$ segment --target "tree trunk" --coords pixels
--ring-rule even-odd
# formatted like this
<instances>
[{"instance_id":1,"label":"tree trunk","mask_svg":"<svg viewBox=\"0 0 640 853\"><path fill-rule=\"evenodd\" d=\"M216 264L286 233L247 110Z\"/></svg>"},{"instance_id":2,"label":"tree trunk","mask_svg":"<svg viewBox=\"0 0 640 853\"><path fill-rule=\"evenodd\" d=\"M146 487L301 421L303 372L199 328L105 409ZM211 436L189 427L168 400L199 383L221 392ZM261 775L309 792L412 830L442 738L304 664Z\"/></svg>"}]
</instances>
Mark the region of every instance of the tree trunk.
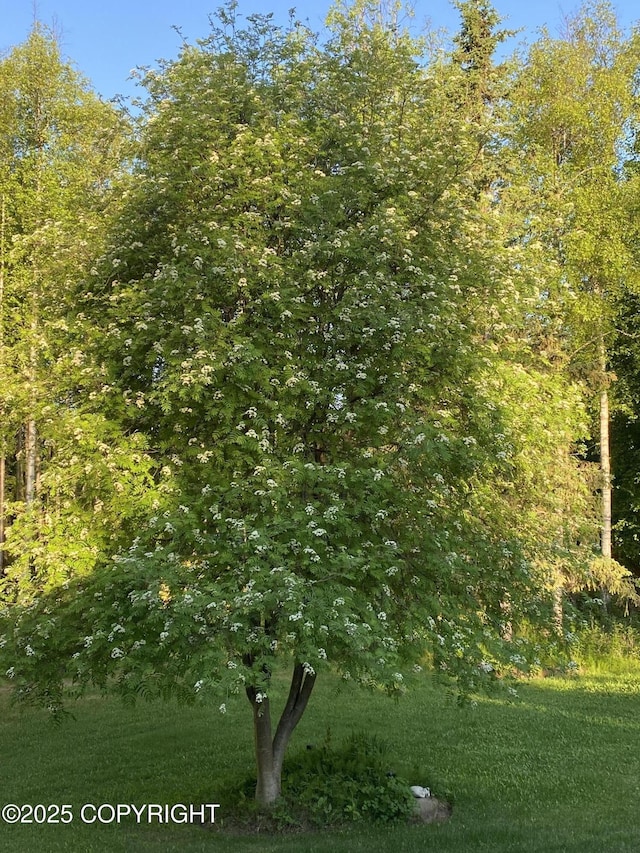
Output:
<instances>
[{"instance_id":1,"label":"tree trunk","mask_svg":"<svg viewBox=\"0 0 640 853\"><path fill-rule=\"evenodd\" d=\"M600 399L600 447L602 482L602 518L601 549L602 557L611 558L612 554L612 485L610 455L609 418L609 404L608 391L605 387L601 392Z\"/></svg>"},{"instance_id":2,"label":"tree trunk","mask_svg":"<svg viewBox=\"0 0 640 853\"><path fill-rule=\"evenodd\" d=\"M564 597L564 591L561 578L559 576L553 590L553 627L555 632L559 637L563 637L564 613L563 601Z\"/></svg>"},{"instance_id":3,"label":"tree trunk","mask_svg":"<svg viewBox=\"0 0 640 853\"><path fill-rule=\"evenodd\" d=\"M255 687L247 687L246 692L253 710L257 780L255 797L259 804L266 807L272 806L280 796L281 790L282 768L286 749L295 728L304 713L317 676L302 664L295 663L288 699L279 721L275 735L272 739L272 730L269 698L264 691Z\"/></svg>"},{"instance_id":4,"label":"tree trunk","mask_svg":"<svg viewBox=\"0 0 640 853\"><path fill-rule=\"evenodd\" d=\"M252 699L254 727L257 776L255 800L264 805L269 805L276 801L280 793L280 779L275 766L272 745L271 720L269 698L265 696L260 699L263 694L254 690Z\"/></svg>"},{"instance_id":5,"label":"tree trunk","mask_svg":"<svg viewBox=\"0 0 640 853\"><path fill-rule=\"evenodd\" d=\"M37 441L36 424L34 419L30 418L27 422L25 428L25 442L24 446L25 452L25 503L28 508L32 506L34 502L36 490L37 448Z\"/></svg>"},{"instance_id":6,"label":"tree trunk","mask_svg":"<svg viewBox=\"0 0 640 853\"><path fill-rule=\"evenodd\" d=\"M31 337L29 355L28 382L30 387L29 413L25 426L25 503L28 509L33 503L36 493L37 467L37 433L35 416L36 408L37 354L36 340L38 335L39 321L38 277L37 265L33 262L33 278L31 296L31 316L30 325Z\"/></svg>"},{"instance_id":7,"label":"tree trunk","mask_svg":"<svg viewBox=\"0 0 640 853\"><path fill-rule=\"evenodd\" d=\"M601 337L599 347L600 370L602 375L602 387L600 395L600 461L602 486L601 525L601 556L606 559L611 559L612 555L612 483L610 453L610 419L606 352L603 338ZM609 591L603 587L601 593L604 608L606 609L610 599Z\"/></svg>"},{"instance_id":8,"label":"tree trunk","mask_svg":"<svg viewBox=\"0 0 640 853\"><path fill-rule=\"evenodd\" d=\"M505 641L510 642L513 640L512 607L511 600L509 593L505 591L504 596L499 605L503 615L503 620L500 631L502 637Z\"/></svg>"}]
</instances>

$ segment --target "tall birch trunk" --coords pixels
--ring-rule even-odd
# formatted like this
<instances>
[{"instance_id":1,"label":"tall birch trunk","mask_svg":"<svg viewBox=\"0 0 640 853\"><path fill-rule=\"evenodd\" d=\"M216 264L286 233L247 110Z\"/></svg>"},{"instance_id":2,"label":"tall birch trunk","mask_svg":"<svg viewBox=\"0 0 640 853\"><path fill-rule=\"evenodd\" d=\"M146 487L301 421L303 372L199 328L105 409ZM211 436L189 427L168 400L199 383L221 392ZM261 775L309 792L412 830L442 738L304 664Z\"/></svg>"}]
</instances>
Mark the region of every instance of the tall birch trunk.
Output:
<instances>
[{"instance_id":1,"label":"tall birch trunk","mask_svg":"<svg viewBox=\"0 0 640 853\"><path fill-rule=\"evenodd\" d=\"M602 387L600 395L600 461L602 489L601 504L601 556L606 559L611 559L612 555L612 484L610 450L610 419L606 351L602 336L599 343L599 351L600 369L602 377ZM601 593L604 608L606 611L611 595L603 585Z\"/></svg>"},{"instance_id":2,"label":"tall birch trunk","mask_svg":"<svg viewBox=\"0 0 640 853\"><path fill-rule=\"evenodd\" d=\"M25 480L24 495L25 503L27 508L31 507L34 503L36 491L37 447L37 436L36 423L33 418L29 418L25 426L25 440L24 444L25 458Z\"/></svg>"},{"instance_id":3,"label":"tall birch trunk","mask_svg":"<svg viewBox=\"0 0 640 853\"><path fill-rule=\"evenodd\" d=\"M561 637L563 635L564 617L564 591L562 578L559 573L553 591L553 615L552 620L553 628L556 634Z\"/></svg>"},{"instance_id":4,"label":"tall birch trunk","mask_svg":"<svg viewBox=\"0 0 640 853\"><path fill-rule=\"evenodd\" d=\"M29 353L28 382L30 389L29 409L25 426L25 441L24 445L25 459L25 503L28 509L34 503L36 492L37 470L38 463L37 456L37 431L35 415L37 401L36 396L37 366L37 347L36 340L39 322L37 289L38 285L38 274L34 263L31 299L31 309L32 313L30 327L31 337Z\"/></svg>"},{"instance_id":5,"label":"tall birch trunk","mask_svg":"<svg viewBox=\"0 0 640 853\"><path fill-rule=\"evenodd\" d=\"M37 446L37 432L35 416L37 403L37 394L36 389L37 375L38 347L37 340L40 322L39 313L40 304L39 291L41 275L39 261L40 243L39 239L35 242L32 252L31 312L30 329L31 335L29 355L29 370L28 379L30 387L29 409L25 426L25 503L28 510L34 502L37 489L38 469ZM40 91L35 92L35 101L34 105L37 161L36 170L36 202L38 211L42 210L42 182L43 160L45 148L45 132L46 118L44 113ZM38 228L43 224L41 220L37 224Z\"/></svg>"},{"instance_id":6,"label":"tall birch trunk","mask_svg":"<svg viewBox=\"0 0 640 853\"><path fill-rule=\"evenodd\" d=\"M600 461L602 481L602 516L601 539L601 552L603 557L611 559L612 553L612 485L610 451L610 421L608 389L604 383L600 396ZM606 372L606 359L604 353L604 346L602 346L601 355L601 366L603 373Z\"/></svg>"}]
</instances>

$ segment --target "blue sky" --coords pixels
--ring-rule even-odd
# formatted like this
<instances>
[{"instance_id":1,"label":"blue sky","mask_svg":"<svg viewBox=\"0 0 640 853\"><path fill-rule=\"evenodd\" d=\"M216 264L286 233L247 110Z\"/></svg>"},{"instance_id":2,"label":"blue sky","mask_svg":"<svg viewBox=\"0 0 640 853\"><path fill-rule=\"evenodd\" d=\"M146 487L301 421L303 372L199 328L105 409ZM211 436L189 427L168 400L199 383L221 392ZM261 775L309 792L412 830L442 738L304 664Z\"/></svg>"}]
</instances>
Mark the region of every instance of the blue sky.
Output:
<instances>
[{"instance_id":1,"label":"blue sky","mask_svg":"<svg viewBox=\"0 0 640 853\"><path fill-rule=\"evenodd\" d=\"M140 65L152 65L160 58L171 59L177 55L182 41L172 26L180 27L185 37L191 41L208 33L208 14L222 4L220 0L68 0L0 0L0 53L26 39L33 23L35 6L39 20L55 29L59 36L64 53L91 82L94 88L106 99L118 94L135 94L135 84L128 79L131 69ZM573 0L494 0L494 4L510 29L523 29L523 34L513 41L513 47L525 37L531 41L539 27L546 25L552 34L558 32L564 18L577 10L581 4ZM320 29L330 5L330 0L261 0L241 0L239 8L243 14L273 12L278 20L286 21L288 8L295 6L298 16L316 30ZM459 15L447 0L415 0L415 25L430 23L430 29L444 28L455 32ZM613 3L621 25L626 28L640 19L640 5L637 0L619 0Z\"/></svg>"}]
</instances>

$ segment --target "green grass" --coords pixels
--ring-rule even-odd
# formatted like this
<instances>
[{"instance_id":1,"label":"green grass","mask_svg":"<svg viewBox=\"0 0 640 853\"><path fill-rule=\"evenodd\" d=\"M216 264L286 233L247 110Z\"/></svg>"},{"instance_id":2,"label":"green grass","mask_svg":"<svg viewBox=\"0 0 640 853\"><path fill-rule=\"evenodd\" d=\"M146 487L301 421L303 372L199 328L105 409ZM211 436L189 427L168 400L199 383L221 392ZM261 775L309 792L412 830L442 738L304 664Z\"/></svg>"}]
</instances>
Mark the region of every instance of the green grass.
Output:
<instances>
[{"instance_id":1,"label":"green grass","mask_svg":"<svg viewBox=\"0 0 640 853\"><path fill-rule=\"evenodd\" d=\"M396 770L416 784L429 784L438 792L451 792L455 808L450 822L442 826L361 827L346 831L282 837L232 837L197 826L125 824L89 827L76 818L70 826L1 826L0 851L52 851L161 853L207 851L301 851L319 853L406 851L520 853L619 853L640 850L640 677L634 674L598 675L583 678L538 680L521 685L519 700L480 699L475 707L458 707L429 676L421 677L410 694L398 703L328 678L320 682L294 738L293 750L324 740L328 728L336 741L355 730L378 734L390 742ZM71 803L76 814L83 803L137 803L221 802L219 816L224 819L224 796L233 781L252 768L249 704L240 698L230 704L226 717L207 709L155 704L125 708L115 701L89 696L72 708L76 719L54 727L44 712L11 708L5 692L0 697L0 737L2 760L1 803Z\"/></svg>"}]
</instances>

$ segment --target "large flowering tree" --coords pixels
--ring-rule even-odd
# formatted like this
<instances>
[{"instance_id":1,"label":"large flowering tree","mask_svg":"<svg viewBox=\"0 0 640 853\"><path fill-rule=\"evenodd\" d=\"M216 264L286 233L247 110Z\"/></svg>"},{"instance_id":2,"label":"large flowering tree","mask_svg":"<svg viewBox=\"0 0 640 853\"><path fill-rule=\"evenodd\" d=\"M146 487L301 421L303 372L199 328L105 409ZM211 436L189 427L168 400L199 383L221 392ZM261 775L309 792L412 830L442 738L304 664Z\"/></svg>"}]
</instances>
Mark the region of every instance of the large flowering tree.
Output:
<instances>
[{"instance_id":1,"label":"large flowering tree","mask_svg":"<svg viewBox=\"0 0 640 853\"><path fill-rule=\"evenodd\" d=\"M108 253L98 261L82 296L82 311L94 319L104 374L104 405L111 419L144 436L157 462L158 493L153 514L127 552L118 552L88 578L21 613L8 647L22 651L10 672L24 694L58 702L63 677L115 687L126 694L175 695L186 700L244 690L254 710L258 800L268 805L278 797L284 751L322 669L334 667L347 677L401 691L404 669L430 652L439 666L474 681L499 657L506 625L538 582L522 554L510 491L517 455L498 400L498 340L511 321L506 316L529 285L522 246L505 249L473 177L482 147L477 128L455 104L456 70L418 62L420 46L358 7L332 15L332 37L321 49L304 27L282 32L260 17L240 31L226 12L220 30L144 80L148 90L137 169L127 181L125 207ZM293 669L289 696L274 732L271 720L271 673L285 663Z\"/></svg>"}]
</instances>

